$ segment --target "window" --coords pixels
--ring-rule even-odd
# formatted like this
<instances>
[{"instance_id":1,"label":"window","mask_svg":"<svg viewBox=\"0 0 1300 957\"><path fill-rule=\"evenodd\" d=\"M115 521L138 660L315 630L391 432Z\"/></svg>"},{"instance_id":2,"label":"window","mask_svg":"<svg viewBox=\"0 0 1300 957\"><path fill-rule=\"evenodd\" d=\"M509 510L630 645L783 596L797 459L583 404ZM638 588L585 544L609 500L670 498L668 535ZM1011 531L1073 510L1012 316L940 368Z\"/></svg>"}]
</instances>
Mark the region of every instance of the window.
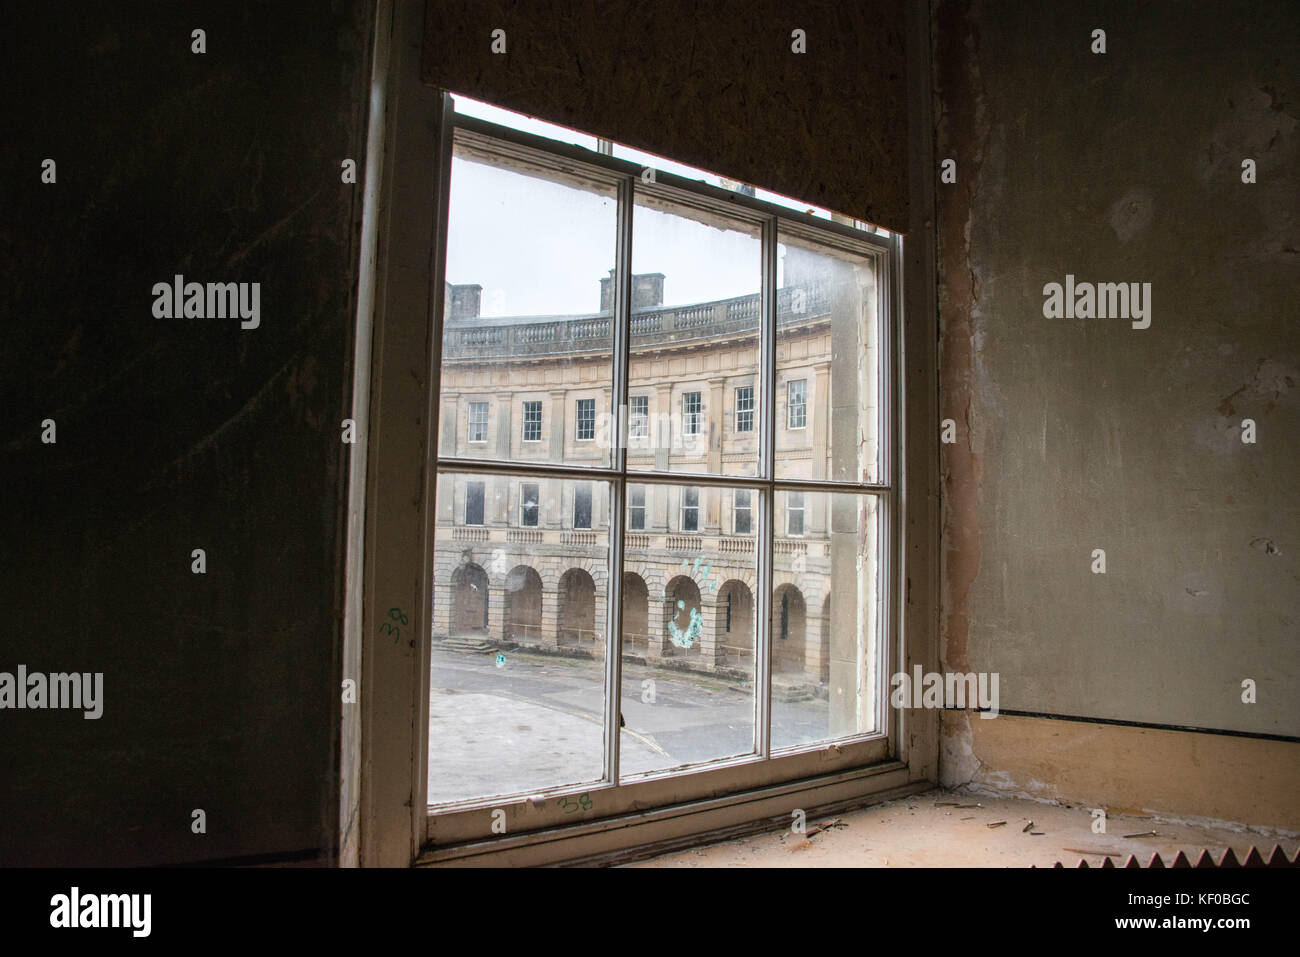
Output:
<instances>
[{"instance_id":1,"label":"window","mask_svg":"<svg viewBox=\"0 0 1300 957\"><path fill-rule=\"evenodd\" d=\"M628 485L628 524L630 530L640 531L645 529L646 501L646 485Z\"/></svg>"},{"instance_id":2,"label":"window","mask_svg":"<svg viewBox=\"0 0 1300 957\"><path fill-rule=\"evenodd\" d=\"M542 401L524 401L523 406L523 442L540 442L542 437Z\"/></svg>"},{"instance_id":3,"label":"window","mask_svg":"<svg viewBox=\"0 0 1300 957\"><path fill-rule=\"evenodd\" d=\"M489 402L471 401L469 407L468 442L473 443L483 443L487 441L487 434L489 410Z\"/></svg>"},{"instance_id":4,"label":"window","mask_svg":"<svg viewBox=\"0 0 1300 957\"><path fill-rule=\"evenodd\" d=\"M648 410L649 396L632 396L629 400L629 436L635 438L647 437L649 433L649 414Z\"/></svg>"},{"instance_id":5,"label":"window","mask_svg":"<svg viewBox=\"0 0 1300 957\"><path fill-rule=\"evenodd\" d=\"M898 238L858 232L738 193L724 198L662 170L653 183L604 153L557 152L554 143L452 116L443 168L433 290L446 300L430 316L442 341L433 485L430 662L428 794L438 855L447 841L493 840L489 808L504 807L512 835L589 820L580 796L590 792L600 817L752 787L859 768L897 753L886 688L896 646L893 527L899 475L891 465L895 360L885 305L896 303ZM787 429L807 428L809 380L816 382L820 409L833 395L835 427L816 450ZM649 707L641 683L660 676L683 688L689 708ZM627 447L596 436L596 402L626 418ZM509 649L504 662L468 652L479 641ZM547 282L536 281L538 245L549 246ZM671 446L660 442L660 416L672 419ZM493 523L486 523L487 488L493 489ZM717 441L680 442L716 429ZM497 384L518 397L495 399Z\"/></svg>"},{"instance_id":6,"label":"window","mask_svg":"<svg viewBox=\"0 0 1300 957\"><path fill-rule=\"evenodd\" d=\"M785 492L786 501L787 535L792 536L804 536L804 493L796 491Z\"/></svg>"},{"instance_id":7,"label":"window","mask_svg":"<svg viewBox=\"0 0 1300 957\"><path fill-rule=\"evenodd\" d=\"M592 487L590 483L580 482L575 485L574 494L573 529L590 529L592 525Z\"/></svg>"},{"instance_id":8,"label":"window","mask_svg":"<svg viewBox=\"0 0 1300 957\"><path fill-rule=\"evenodd\" d=\"M539 485L534 483L523 483L521 487L520 508L520 525L524 527L536 527L539 523Z\"/></svg>"},{"instance_id":9,"label":"window","mask_svg":"<svg viewBox=\"0 0 1300 957\"><path fill-rule=\"evenodd\" d=\"M700 490L696 487L683 487L682 492L681 521L681 530L685 532L694 532L699 530L699 498Z\"/></svg>"},{"instance_id":10,"label":"window","mask_svg":"<svg viewBox=\"0 0 1300 957\"><path fill-rule=\"evenodd\" d=\"M754 391L752 386L741 386L736 389L735 398L736 403L735 426L735 432L752 432L754 425Z\"/></svg>"},{"instance_id":11,"label":"window","mask_svg":"<svg viewBox=\"0 0 1300 957\"><path fill-rule=\"evenodd\" d=\"M588 441L594 439L595 433L595 399L577 399L577 405L576 426L577 430L576 437L578 441Z\"/></svg>"},{"instance_id":12,"label":"window","mask_svg":"<svg viewBox=\"0 0 1300 957\"><path fill-rule=\"evenodd\" d=\"M702 423L702 392L695 391L683 394L683 431L685 435L700 435Z\"/></svg>"},{"instance_id":13,"label":"window","mask_svg":"<svg viewBox=\"0 0 1300 957\"><path fill-rule=\"evenodd\" d=\"M788 381L787 396L788 429L802 429L806 427L806 379Z\"/></svg>"},{"instance_id":14,"label":"window","mask_svg":"<svg viewBox=\"0 0 1300 957\"><path fill-rule=\"evenodd\" d=\"M752 491L747 489L736 489L733 494L733 533L739 535L748 535L752 533L752 518L751 499Z\"/></svg>"},{"instance_id":15,"label":"window","mask_svg":"<svg viewBox=\"0 0 1300 957\"><path fill-rule=\"evenodd\" d=\"M484 524L484 495L485 484L480 481L468 481L465 487L465 514L464 525L480 526Z\"/></svg>"}]
</instances>

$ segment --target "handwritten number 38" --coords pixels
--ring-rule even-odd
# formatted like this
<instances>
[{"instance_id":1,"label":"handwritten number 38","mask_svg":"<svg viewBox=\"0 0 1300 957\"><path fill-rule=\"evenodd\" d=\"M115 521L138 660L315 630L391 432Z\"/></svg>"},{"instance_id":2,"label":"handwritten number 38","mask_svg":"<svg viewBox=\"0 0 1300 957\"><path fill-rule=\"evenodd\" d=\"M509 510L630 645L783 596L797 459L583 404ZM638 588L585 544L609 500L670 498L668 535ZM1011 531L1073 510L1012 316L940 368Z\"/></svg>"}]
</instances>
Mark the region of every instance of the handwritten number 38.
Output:
<instances>
[{"instance_id":1,"label":"handwritten number 38","mask_svg":"<svg viewBox=\"0 0 1300 957\"><path fill-rule=\"evenodd\" d=\"M567 813L572 813L579 810L590 810L594 806L589 794L584 793L579 797L577 801L572 801L568 798L564 797L557 799L557 806L561 807Z\"/></svg>"}]
</instances>

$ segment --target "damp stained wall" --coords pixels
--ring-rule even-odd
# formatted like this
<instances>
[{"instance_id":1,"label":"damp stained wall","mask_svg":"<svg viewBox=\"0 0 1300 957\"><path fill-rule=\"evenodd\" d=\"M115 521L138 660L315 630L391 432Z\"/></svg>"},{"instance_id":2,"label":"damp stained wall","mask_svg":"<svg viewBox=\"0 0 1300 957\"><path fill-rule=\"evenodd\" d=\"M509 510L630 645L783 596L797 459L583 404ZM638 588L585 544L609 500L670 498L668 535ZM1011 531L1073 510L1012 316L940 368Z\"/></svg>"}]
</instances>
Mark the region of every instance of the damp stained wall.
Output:
<instances>
[{"instance_id":1,"label":"damp stained wall","mask_svg":"<svg viewBox=\"0 0 1300 957\"><path fill-rule=\"evenodd\" d=\"M0 670L104 672L103 717L87 721L76 711L0 711L0 864L120 865L279 856L306 861L328 860L336 831L345 454L339 423L349 413L359 187L340 181L344 157L362 169L371 5L361 2L30 3L8 11L0 36L6 148L0 158L6 213L0 221L0 466L7 494L0 561ZM260 282L260 326L242 331L236 319L154 318L152 287L178 274L191 281ZM39 181L44 158L57 161L55 184ZM192 810L205 810L207 833L191 833ZM56 420L57 443L39 441L46 418ZM195 548L206 551L206 575L190 571ZM206 54L191 52L194 29L206 31Z\"/></svg>"},{"instance_id":2,"label":"damp stained wall","mask_svg":"<svg viewBox=\"0 0 1300 957\"><path fill-rule=\"evenodd\" d=\"M422 72L426 83L589 133L900 231L908 229L905 7L903 0L700 0L688 4L646 0L427 0ZM503 31L504 52L492 52L495 32Z\"/></svg>"},{"instance_id":3,"label":"damp stained wall","mask_svg":"<svg viewBox=\"0 0 1300 957\"><path fill-rule=\"evenodd\" d=\"M941 343L939 416L957 421L957 442L941 447L944 496L942 654L947 669L999 672L1002 709L1292 737L1300 735L1300 333L1297 294L1300 284L1300 16L1291 2L1037 4L943 0L932 8L938 160L957 159L957 183L936 183ZM1151 283L1151 324L1141 331L1123 319L1045 319L1043 286L1075 281ZM985 759L962 722L948 728L946 780L967 781ZM1257 682L1257 704L1241 702L1245 678ZM1093 29L1105 29L1106 53L1091 53ZM1058 735L1095 735L1096 725L1072 724ZM1242 159L1255 160L1257 182L1242 183ZM1255 420L1256 444L1242 443L1242 420ZM1093 574L1093 549L1105 549L1105 574ZM1216 775L1212 760L1199 772L1202 783ZM1248 785L1278 789L1266 774ZM1148 750L1137 763L1162 760Z\"/></svg>"}]
</instances>

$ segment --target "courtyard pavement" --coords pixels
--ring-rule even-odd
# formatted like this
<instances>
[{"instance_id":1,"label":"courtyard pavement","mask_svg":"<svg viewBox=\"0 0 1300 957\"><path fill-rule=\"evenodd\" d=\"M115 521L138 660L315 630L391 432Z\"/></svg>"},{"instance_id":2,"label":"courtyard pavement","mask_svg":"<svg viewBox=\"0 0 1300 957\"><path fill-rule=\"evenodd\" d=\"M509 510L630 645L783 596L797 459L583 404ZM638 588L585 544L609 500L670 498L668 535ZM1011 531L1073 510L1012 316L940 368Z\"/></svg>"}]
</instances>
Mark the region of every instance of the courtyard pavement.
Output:
<instances>
[{"instance_id":1,"label":"courtyard pavement","mask_svg":"<svg viewBox=\"0 0 1300 957\"><path fill-rule=\"evenodd\" d=\"M604 662L517 651L503 652L506 661L498 668L495 654L469 653L434 644L430 701L429 803L434 804L502 794L526 793L566 784L596 783L602 776L604 691ZM621 768L624 775L657 771L751 752L754 734L753 685L707 675L624 662L623 670ZM774 714L774 742L809 740L826 734L827 702L817 699L778 704Z\"/></svg>"}]
</instances>

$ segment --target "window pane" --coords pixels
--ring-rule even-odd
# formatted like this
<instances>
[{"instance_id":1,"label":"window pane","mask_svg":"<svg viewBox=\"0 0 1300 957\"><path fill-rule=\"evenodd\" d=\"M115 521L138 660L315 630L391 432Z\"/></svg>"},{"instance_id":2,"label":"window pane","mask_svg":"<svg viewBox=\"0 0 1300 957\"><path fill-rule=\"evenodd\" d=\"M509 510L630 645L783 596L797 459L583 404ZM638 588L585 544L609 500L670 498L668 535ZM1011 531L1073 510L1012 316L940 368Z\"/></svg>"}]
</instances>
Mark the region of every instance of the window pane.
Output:
<instances>
[{"instance_id":1,"label":"window pane","mask_svg":"<svg viewBox=\"0 0 1300 957\"><path fill-rule=\"evenodd\" d=\"M521 483L511 476L440 474L435 548L430 715L429 803L460 801L597 781L603 776L604 659L606 644L608 525L601 520L579 535L564 529L562 480ZM471 529L454 526L445 505L472 483L486 489L486 527ZM603 483L585 483L597 517L608 516L609 486ZM515 500L541 510L540 521L523 528Z\"/></svg>"},{"instance_id":2,"label":"window pane","mask_svg":"<svg viewBox=\"0 0 1300 957\"><path fill-rule=\"evenodd\" d=\"M750 534L752 530L752 491L739 489L734 492L733 509L733 531L737 534Z\"/></svg>"},{"instance_id":3,"label":"window pane","mask_svg":"<svg viewBox=\"0 0 1300 957\"><path fill-rule=\"evenodd\" d=\"M755 225L665 200L639 189L635 206L633 232L633 289L629 367L630 389L648 397L648 436L629 440L628 469L737 475L756 475L758 458L756 431L740 433L724 427L732 392L737 385L753 385L759 365L761 266L761 230Z\"/></svg>"},{"instance_id":4,"label":"window pane","mask_svg":"<svg viewBox=\"0 0 1300 957\"><path fill-rule=\"evenodd\" d=\"M644 530L646 526L646 485L629 485L627 486L628 502L628 527L632 530Z\"/></svg>"},{"instance_id":5,"label":"window pane","mask_svg":"<svg viewBox=\"0 0 1300 957\"><path fill-rule=\"evenodd\" d=\"M574 487L574 505L573 528L578 529L590 529L592 525L592 487L590 483L576 483Z\"/></svg>"},{"instance_id":6,"label":"window pane","mask_svg":"<svg viewBox=\"0 0 1300 957\"><path fill-rule=\"evenodd\" d=\"M468 441L472 443L487 442L489 411L489 402L471 401L469 405L469 420Z\"/></svg>"},{"instance_id":7,"label":"window pane","mask_svg":"<svg viewBox=\"0 0 1300 957\"><path fill-rule=\"evenodd\" d=\"M788 748L877 730L877 669L882 592L880 587L878 553L880 543L879 506L876 497L851 493L801 493L777 491L776 510L799 514L803 537L777 536L774 543L772 614L772 748ZM791 501L796 495L802 500L797 506Z\"/></svg>"},{"instance_id":8,"label":"window pane","mask_svg":"<svg viewBox=\"0 0 1300 957\"><path fill-rule=\"evenodd\" d=\"M806 414L807 380L802 379L787 381L787 427L791 429L801 429L806 427Z\"/></svg>"},{"instance_id":9,"label":"window pane","mask_svg":"<svg viewBox=\"0 0 1300 957\"><path fill-rule=\"evenodd\" d=\"M483 482L470 481L465 483L465 525L484 525L484 505L485 495Z\"/></svg>"},{"instance_id":10,"label":"window pane","mask_svg":"<svg viewBox=\"0 0 1300 957\"><path fill-rule=\"evenodd\" d=\"M754 428L754 390L752 386L741 386L736 389L736 409L735 432L752 432Z\"/></svg>"},{"instance_id":11,"label":"window pane","mask_svg":"<svg viewBox=\"0 0 1300 957\"><path fill-rule=\"evenodd\" d=\"M881 359L878 332L876 259L818 245L784 231L779 234L777 314L778 399L775 466L777 478L870 482L878 481L880 382Z\"/></svg>"},{"instance_id":12,"label":"window pane","mask_svg":"<svg viewBox=\"0 0 1300 957\"><path fill-rule=\"evenodd\" d=\"M527 527L535 527L539 525L539 484L523 483L520 488L519 502L520 514L519 525Z\"/></svg>"},{"instance_id":13,"label":"window pane","mask_svg":"<svg viewBox=\"0 0 1300 957\"><path fill-rule=\"evenodd\" d=\"M688 487L681 490L681 531L699 531L699 488Z\"/></svg>"},{"instance_id":14,"label":"window pane","mask_svg":"<svg viewBox=\"0 0 1300 957\"><path fill-rule=\"evenodd\" d=\"M453 155L447 245L439 455L526 462L611 465L611 441L600 441L599 417L608 414L612 384L611 294L609 289L615 254L617 197L614 186L548 167L542 162L503 158L475 138L459 134ZM494 394L490 414L496 418L479 432L461 433L456 426L467 414L461 406L476 392Z\"/></svg>"},{"instance_id":15,"label":"window pane","mask_svg":"<svg viewBox=\"0 0 1300 957\"><path fill-rule=\"evenodd\" d=\"M735 489L651 485L630 487L645 491L648 514L647 530L625 534L623 594L623 652L621 770L623 777L754 753L754 670L756 587L756 537L722 533L724 503L732 501ZM670 509L690 497L700 515L700 534L684 535L667 528Z\"/></svg>"},{"instance_id":16,"label":"window pane","mask_svg":"<svg viewBox=\"0 0 1300 957\"><path fill-rule=\"evenodd\" d=\"M595 398L577 400L576 420L577 428L576 438L580 441L588 441L595 438Z\"/></svg>"},{"instance_id":17,"label":"window pane","mask_svg":"<svg viewBox=\"0 0 1300 957\"><path fill-rule=\"evenodd\" d=\"M631 396L629 400L630 415L629 422L629 437L634 440L647 438L649 434L649 396Z\"/></svg>"}]
</instances>

